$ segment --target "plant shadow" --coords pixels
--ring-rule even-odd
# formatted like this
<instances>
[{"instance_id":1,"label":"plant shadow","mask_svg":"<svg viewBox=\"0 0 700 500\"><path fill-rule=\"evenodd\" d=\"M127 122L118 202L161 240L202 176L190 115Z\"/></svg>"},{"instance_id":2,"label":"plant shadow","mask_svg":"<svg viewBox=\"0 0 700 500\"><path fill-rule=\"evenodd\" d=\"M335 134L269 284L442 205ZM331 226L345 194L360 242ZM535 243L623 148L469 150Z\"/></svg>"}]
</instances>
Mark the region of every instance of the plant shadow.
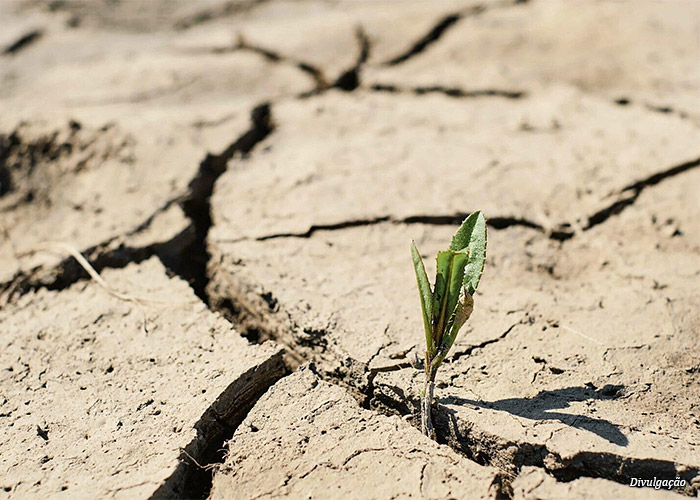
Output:
<instances>
[{"instance_id":1,"label":"plant shadow","mask_svg":"<svg viewBox=\"0 0 700 500\"><path fill-rule=\"evenodd\" d=\"M516 416L532 420L554 420L578 429L582 429L597 435L611 443L621 446L627 446L629 441L616 425L604 419L558 412L550 410L567 408L571 402L580 402L594 400L616 399L621 396L624 386L618 385L607 385L599 389L591 385L571 387L541 392L531 398L512 398L493 401L478 401L457 397L442 398L437 401L442 404L466 405L506 412Z\"/></svg>"}]
</instances>

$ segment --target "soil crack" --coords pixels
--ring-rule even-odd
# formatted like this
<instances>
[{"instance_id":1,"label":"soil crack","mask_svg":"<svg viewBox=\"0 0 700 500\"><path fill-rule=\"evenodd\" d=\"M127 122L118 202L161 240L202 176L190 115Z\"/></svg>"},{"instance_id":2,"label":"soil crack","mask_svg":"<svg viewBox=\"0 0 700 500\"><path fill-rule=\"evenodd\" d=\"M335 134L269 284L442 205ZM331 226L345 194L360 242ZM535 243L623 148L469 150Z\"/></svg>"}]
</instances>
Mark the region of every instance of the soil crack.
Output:
<instances>
[{"instance_id":1,"label":"soil crack","mask_svg":"<svg viewBox=\"0 0 700 500\"><path fill-rule=\"evenodd\" d=\"M360 86L360 74L362 67L369 58L371 51L371 43L369 37L361 26L357 26L355 33L358 46L358 57L355 65L340 75L333 84L333 87L349 92L353 91Z\"/></svg>"},{"instance_id":2,"label":"soil crack","mask_svg":"<svg viewBox=\"0 0 700 500\"><path fill-rule=\"evenodd\" d=\"M44 35L44 31L40 29L36 29L26 33L14 42L8 46L3 50L3 55L14 55L21 51L25 49L36 42Z\"/></svg>"},{"instance_id":3,"label":"soil crack","mask_svg":"<svg viewBox=\"0 0 700 500\"><path fill-rule=\"evenodd\" d=\"M654 104L647 102L642 102L634 101L627 97L619 97L612 102L619 106L629 106L634 104L636 105L641 104L646 109L652 112L664 114L672 114L682 119L689 119L698 124L697 117L690 115L687 111L667 105Z\"/></svg>"},{"instance_id":4,"label":"soil crack","mask_svg":"<svg viewBox=\"0 0 700 500\"><path fill-rule=\"evenodd\" d=\"M251 110L251 128L219 154L208 153L200 163L198 175L189 183L189 195L182 205L184 213L192 222L194 229L194 240L186 250L187 262L182 262L175 272L190 283L196 295L208 304L208 298L205 289L208 282L206 268L209 257L206 247L206 238L212 223L210 209L210 197L217 179L225 172L228 161L233 158L235 154L246 155L260 142L266 138L274 129L271 112L270 103L264 103Z\"/></svg>"},{"instance_id":5,"label":"soil crack","mask_svg":"<svg viewBox=\"0 0 700 500\"><path fill-rule=\"evenodd\" d=\"M156 243L141 247L134 247L122 244L116 244L117 238L113 238L94 246L80 251L97 273L107 268L117 269L126 267L129 263L140 263L156 255L167 268L177 267L177 263L181 258L182 249L187 247L193 236L191 229L188 227L168 241ZM10 303L26 293L40 289L55 290L64 290L81 280L90 279L89 273L72 256L68 256L51 269L44 269L43 265L25 272L20 270L10 281L0 284L0 304ZM46 277L42 275L42 270L50 273L48 281ZM127 234L137 234L135 231Z\"/></svg>"},{"instance_id":6,"label":"soil crack","mask_svg":"<svg viewBox=\"0 0 700 500\"><path fill-rule=\"evenodd\" d=\"M168 270L179 276L190 284L199 298L207 302L208 298L204 290L208 281L206 277L206 266L208 259L205 240L211 223L209 200L216 180L225 171L227 162L236 154L246 155L273 130L270 105L265 103L254 108L251 113L251 128L219 154L207 154L200 164L199 172L190 183L188 194L170 199L132 230L88 248L78 249L98 273L107 268L122 268L131 263L139 263L156 255ZM0 284L0 303L8 303L30 291L44 288L50 290L63 290L77 282L89 278L88 272L70 255L49 270L42 266L26 271L19 271L12 279ZM169 240L138 247L126 245L119 241L146 231L160 214L171 208L175 204L180 204L191 224Z\"/></svg>"},{"instance_id":7,"label":"soil crack","mask_svg":"<svg viewBox=\"0 0 700 500\"><path fill-rule=\"evenodd\" d=\"M383 65L389 66L393 66L401 64L423 52L429 47L439 41L445 33L459 21L465 18L477 16L491 8L504 7L515 5L528 2L525 0L516 0L514 1L505 1L490 5L477 4L460 11L449 14L439 19L427 33L414 42L410 48L383 63Z\"/></svg>"},{"instance_id":8,"label":"soil crack","mask_svg":"<svg viewBox=\"0 0 700 500\"><path fill-rule=\"evenodd\" d=\"M628 486L632 477L679 477L686 480L686 490L675 490L682 494L693 496L698 488L691 483L700 470L696 468L659 459L626 457L622 455L608 452L580 451L570 457L564 458L549 449L545 443L541 445L507 440L476 428L472 422L459 423L451 411L439 405L435 410L437 427L445 438L445 443L478 463L497 467L505 471L510 478L515 478L523 466L535 466L543 469L558 481L568 482L585 477L606 479Z\"/></svg>"},{"instance_id":9,"label":"soil crack","mask_svg":"<svg viewBox=\"0 0 700 500\"><path fill-rule=\"evenodd\" d=\"M270 387L290 372L283 362L281 350L277 354L260 365L250 369L228 386L194 426L198 434L182 451L179 465L170 477L156 491L150 499L182 498L204 499L208 497L212 486L213 472L217 464L223 463L225 449L224 444L233 434L255 404Z\"/></svg>"},{"instance_id":10,"label":"soil crack","mask_svg":"<svg viewBox=\"0 0 700 500\"><path fill-rule=\"evenodd\" d=\"M628 486L632 477L678 477L686 481L686 489L676 489L678 493L694 496L699 485L691 482L700 471L697 467L662 459L629 457L618 453L599 451L579 451L565 458L548 447L548 439L543 444L510 440L479 428L475 420L464 420L448 405L469 403L465 400L448 397L435 402L433 409L438 441L449 446L467 458L481 465L494 466L502 471L501 491L509 492L511 482L520 472L523 466L540 467L559 482L568 482L585 477L606 479ZM389 389L371 400L371 408L384 414L413 415L419 406L419 402L415 395L407 394L395 386L385 386ZM611 387L607 386L596 391L591 397L598 399L607 398ZM492 408L491 404L485 404L484 408ZM412 423L417 426L418 421Z\"/></svg>"},{"instance_id":11,"label":"soil crack","mask_svg":"<svg viewBox=\"0 0 700 500\"><path fill-rule=\"evenodd\" d=\"M313 64L265 47L248 42L243 35L239 33L237 42L233 46L227 47L218 47L209 50L215 54L223 54L241 51L246 51L259 55L271 63L291 65L311 77L315 84L312 90L301 93L298 98L307 98L311 96L320 94L332 88L336 88L344 91L351 92L361 86L360 75L362 67L367 61L371 52L371 41L362 26L358 26L355 31L358 48L358 54L357 59L353 66L340 74L331 84L323 69Z\"/></svg>"},{"instance_id":12,"label":"soil crack","mask_svg":"<svg viewBox=\"0 0 700 500\"><path fill-rule=\"evenodd\" d=\"M429 32L419 39L406 51L385 62L384 65L398 65L423 52L428 47L439 40L443 36L445 32L462 18L465 14L460 12L450 14L442 18L431 28ZM477 6L472 9L478 14L483 11L483 6Z\"/></svg>"},{"instance_id":13,"label":"soil crack","mask_svg":"<svg viewBox=\"0 0 700 500\"><path fill-rule=\"evenodd\" d=\"M315 81L315 91L318 92L327 89L329 85L322 69L308 62L300 60L266 48L252 44L246 41L243 35L239 34L237 43L231 47L224 47L212 49L212 52L218 54L229 53L239 51L245 51L260 55L265 59L274 63L283 63L292 65L301 71L309 75Z\"/></svg>"},{"instance_id":14,"label":"soil crack","mask_svg":"<svg viewBox=\"0 0 700 500\"><path fill-rule=\"evenodd\" d=\"M198 11L191 15L182 18L175 23L175 29L180 30L186 30L200 24L212 21L218 18L230 16L237 14L248 12L259 5L264 3L269 0L249 0L244 2L238 1L229 1L211 8Z\"/></svg>"},{"instance_id":15,"label":"soil crack","mask_svg":"<svg viewBox=\"0 0 700 500\"><path fill-rule=\"evenodd\" d=\"M611 217L620 213L629 206L635 203L638 198L646 188L656 185L669 178L683 173L700 166L700 158L699 158L673 166L644 178L625 187L618 191L620 198L610 204L587 218L587 223L582 230L588 230L604 222Z\"/></svg>"},{"instance_id":16,"label":"soil crack","mask_svg":"<svg viewBox=\"0 0 700 500\"><path fill-rule=\"evenodd\" d=\"M535 318L527 317L525 319L512 325L500 335L498 337L484 341L478 344L471 345L463 351L455 352L453 356L445 361L454 362L465 356L471 355L475 350L484 348L489 345L496 343L506 338L516 326L530 323L531 324Z\"/></svg>"},{"instance_id":17,"label":"soil crack","mask_svg":"<svg viewBox=\"0 0 700 500\"><path fill-rule=\"evenodd\" d=\"M382 216L374 218L350 220L337 223L314 225L310 226L307 231L300 233L277 233L256 238L257 241L264 241L274 239L291 237L298 238L310 238L316 231L331 231L344 229L353 227L368 226L391 221L390 216Z\"/></svg>"},{"instance_id":18,"label":"soil crack","mask_svg":"<svg viewBox=\"0 0 700 500\"><path fill-rule=\"evenodd\" d=\"M527 96L527 92L520 90L509 90L494 88L487 88L471 90L465 90L457 87L435 86L403 87L390 84L375 84L368 88L368 90L377 92L400 93L408 93L418 95L423 95L437 93L445 95L449 97L460 98L499 97L509 99L519 99Z\"/></svg>"},{"instance_id":19,"label":"soil crack","mask_svg":"<svg viewBox=\"0 0 700 500\"><path fill-rule=\"evenodd\" d=\"M319 231L334 231L353 227L374 225L383 223L404 224L459 225L469 213L457 213L440 215L415 215L398 219L388 215L342 221L334 223L312 225L304 232L282 232L256 237L255 241L263 241L280 238L309 238ZM692 160L673 166L628 185L617 191L619 198L604 208L585 218L587 222L582 229L586 231L598 225L603 223L611 217L620 213L629 206L633 204L645 189L659 184L667 179L691 170L700 166L700 157ZM576 234L571 223L567 222L556 224L551 228L547 228L536 222L522 217L510 216L494 216L487 219L487 223L492 229L501 230L516 226L528 228L543 234L552 240L563 241L573 238ZM224 243L234 243L251 239L244 237L236 239L218 241Z\"/></svg>"},{"instance_id":20,"label":"soil crack","mask_svg":"<svg viewBox=\"0 0 700 500\"><path fill-rule=\"evenodd\" d=\"M306 231L300 232L275 233L254 238L257 242L281 238L309 238L319 231L332 231L355 227L376 225L381 223L404 224L450 225L458 225L470 214L460 213L441 215L416 215L397 219L389 215L380 216L362 219L354 219L335 223L311 225ZM547 232L543 226L533 221L524 218L509 216L496 216L487 218L487 225L497 230L505 229L516 226L532 229L541 233ZM564 228L549 232L549 237L556 240L567 239L573 235ZM231 240L217 240L221 242L233 243L250 239L245 237Z\"/></svg>"}]
</instances>

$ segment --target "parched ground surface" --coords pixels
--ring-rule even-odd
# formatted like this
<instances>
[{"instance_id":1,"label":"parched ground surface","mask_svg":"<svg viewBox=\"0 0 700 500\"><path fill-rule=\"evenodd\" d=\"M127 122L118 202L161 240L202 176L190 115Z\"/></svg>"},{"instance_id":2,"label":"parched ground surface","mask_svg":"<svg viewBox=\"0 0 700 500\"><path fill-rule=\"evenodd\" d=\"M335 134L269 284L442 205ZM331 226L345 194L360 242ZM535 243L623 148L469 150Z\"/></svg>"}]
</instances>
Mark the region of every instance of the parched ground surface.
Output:
<instances>
[{"instance_id":1,"label":"parched ground surface","mask_svg":"<svg viewBox=\"0 0 700 500\"><path fill-rule=\"evenodd\" d=\"M113 2L11 0L0 5L0 483L0 498L677 498L700 495L700 14L700 4L692 0L623 2L583 0L391 1L236 0ZM407 244L414 238L428 265L467 214L480 208L490 224L487 264L471 318L438 375L435 408L438 444L417 431L422 326ZM629 487L633 479L676 480L673 491Z\"/></svg>"}]
</instances>

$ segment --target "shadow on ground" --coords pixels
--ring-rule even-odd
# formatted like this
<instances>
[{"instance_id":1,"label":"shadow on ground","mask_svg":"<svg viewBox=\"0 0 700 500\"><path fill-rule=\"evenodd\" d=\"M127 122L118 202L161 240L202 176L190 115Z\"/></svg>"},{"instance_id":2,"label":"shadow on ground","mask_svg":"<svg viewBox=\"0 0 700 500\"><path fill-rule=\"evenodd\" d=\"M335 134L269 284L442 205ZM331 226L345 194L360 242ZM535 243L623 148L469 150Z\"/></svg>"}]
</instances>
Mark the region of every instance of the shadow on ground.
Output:
<instances>
[{"instance_id":1,"label":"shadow on ground","mask_svg":"<svg viewBox=\"0 0 700 500\"><path fill-rule=\"evenodd\" d=\"M607 385L599 389L586 386L570 387L548 391L543 391L531 398L511 398L494 401L478 401L457 397L439 398L438 403L445 405L470 405L475 407L508 412L513 415L532 420L555 420L575 428L582 429L595 434L618 446L627 446L628 442L627 438L616 425L604 419L600 419L587 416L551 411L555 409L567 408L571 402L579 402L593 400L616 399L621 395L624 387L620 385Z\"/></svg>"}]
</instances>

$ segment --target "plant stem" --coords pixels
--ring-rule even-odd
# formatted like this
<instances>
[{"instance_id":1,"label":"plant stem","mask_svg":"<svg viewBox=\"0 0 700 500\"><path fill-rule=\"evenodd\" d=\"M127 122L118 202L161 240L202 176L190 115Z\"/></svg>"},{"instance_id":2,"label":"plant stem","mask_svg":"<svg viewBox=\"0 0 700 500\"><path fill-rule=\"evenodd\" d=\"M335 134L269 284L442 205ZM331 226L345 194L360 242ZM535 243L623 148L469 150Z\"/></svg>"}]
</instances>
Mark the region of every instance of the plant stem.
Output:
<instances>
[{"instance_id":1,"label":"plant stem","mask_svg":"<svg viewBox=\"0 0 700 500\"><path fill-rule=\"evenodd\" d=\"M434 389L434 383L436 371L437 370L429 369L426 372L426 378L422 396L421 407L421 414L422 432L431 439L435 440L435 433L432 421L432 405Z\"/></svg>"}]
</instances>

